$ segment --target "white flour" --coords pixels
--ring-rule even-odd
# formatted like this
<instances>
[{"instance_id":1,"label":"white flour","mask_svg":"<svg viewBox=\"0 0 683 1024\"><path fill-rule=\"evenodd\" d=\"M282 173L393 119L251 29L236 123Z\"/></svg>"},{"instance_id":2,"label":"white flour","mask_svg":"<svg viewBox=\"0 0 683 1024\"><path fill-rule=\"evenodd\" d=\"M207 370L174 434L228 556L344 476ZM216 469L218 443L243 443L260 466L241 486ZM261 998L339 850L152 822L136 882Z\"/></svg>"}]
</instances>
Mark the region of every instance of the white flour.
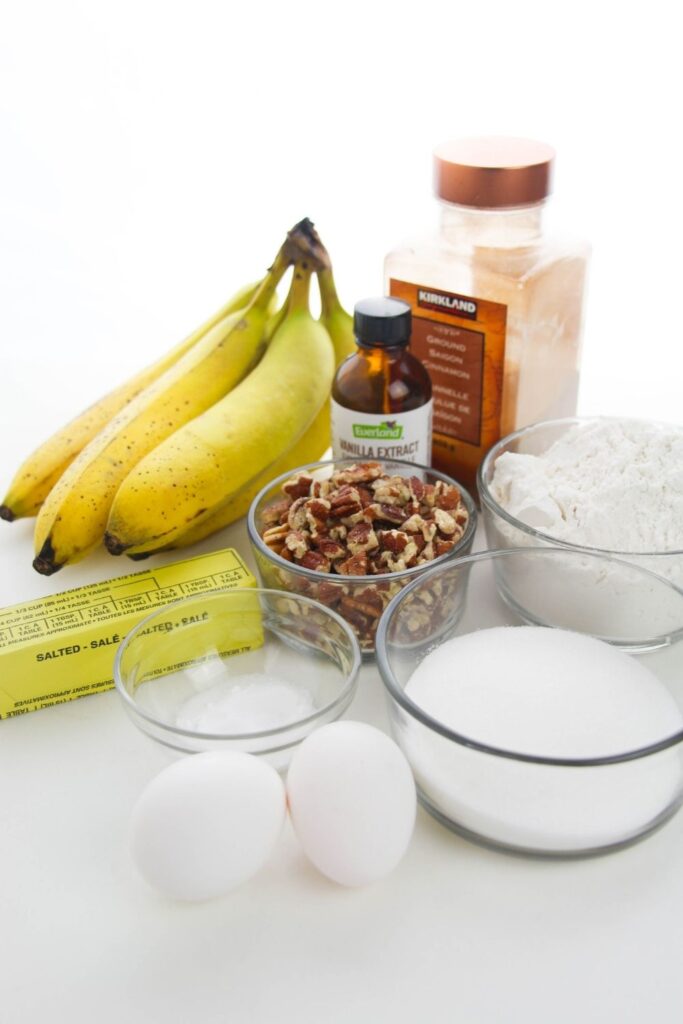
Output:
<instances>
[{"instance_id":1,"label":"white flour","mask_svg":"<svg viewBox=\"0 0 683 1024\"><path fill-rule=\"evenodd\" d=\"M501 506L524 523L556 538L587 546L630 553L683 550L683 427L659 425L641 421L605 419L573 427L541 455L504 453L496 462L490 491Z\"/></svg>"}]
</instances>

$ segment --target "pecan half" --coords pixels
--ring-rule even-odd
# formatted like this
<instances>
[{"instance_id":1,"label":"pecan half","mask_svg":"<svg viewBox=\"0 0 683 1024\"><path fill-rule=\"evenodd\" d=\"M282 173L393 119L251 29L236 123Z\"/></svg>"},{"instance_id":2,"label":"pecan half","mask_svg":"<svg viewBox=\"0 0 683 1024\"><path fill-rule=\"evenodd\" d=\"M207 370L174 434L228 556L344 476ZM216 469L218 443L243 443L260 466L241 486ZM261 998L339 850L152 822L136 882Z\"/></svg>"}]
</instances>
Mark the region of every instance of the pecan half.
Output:
<instances>
[{"instance_id":1,"label":"pecan half","mask_svg":"<svg viewBox=\"0 0 683 1024\"><path fill-rule=\"evenodd\" d=\"M375 500L386 505L396 505L405 506L406 503L411 500L412 494L409 484L404 478L394 476L376 480L373 486Z\"/></svg>"},{"instance_id":2,"label":"pecan half","mask_svg":"<svg viewBox=\"0 0 683 1024\"><path fill-rule=\"evenodd\" d=\"M449 536L455 533L457 524L453 516L448 512L443 509L436 507L434 510L434 519L438 529L442 533Z\"/></svg>"},{"instance_id":3,"label":"pecan half","mask_svg":"<svg viewBox=\"0 0 683 1024\"><path fill-rule=\"evenodd\" d=\"M386 572L395 572L403 570L407 568L417 554L417 547L411 539L404 549L395 554L390 550L384 550L380 557L380 563L384 564Z\"/></svg>"},{"instance_id":4,"label":"pecan half","mask_svg":"<svg viewBox=\"0 0 683 1024\"><path fill-rule=\"evenodd\" d=\"M437 481L436 490L435 507L449 511L457 508L461 503L461 494L457 487L447 484L443 481Z\"/></svg>"},{"instance_id":5,"label":"pecan half","mask_svg":"<svg viewBox=\"0 0 683 1024\"><path fill-rule=\"evenodd\" d=\"M341 606L344 610L352 609L366 616L371 619L378 619L382 612L383 608L381 602L379 607L372 601L366 599L359 595L355 597L348 596L342 597Z\"/></svg>"},{"instance_id":6,"label":"pecan half","mask_svg":"<svg viewBox=\"0 0 683 1024\"><path fill-rule=\"evenodd\" d=\"M370 586L358 591L356 596L358 601L362 602L364 613L376 618L380 617L384 608L390 599L390 595L388 590L383 590L381 584L374 586Z\"/></svg>"},{"instance_id":7,"label":"pecan half","mask_svg":"<svg viewBox=\"0 0 683 1024\"><path fill-rule=\"evenodd\" d=\"M332 476L332 480L337 484L360 483L372 481L382 476L382 469L379 463L371 462L366 463L361 463L336 472Z\"/></svg>"},{"instance_id":8,"label":"pecan half","mask_svg":"<svg viewBox=\"0 0 683 1024\"><path fill-rule=\"evenodd\" d=\"M298 564L305 568L320 572L329 573L331 567L328 559L318 551L312 550L308 550L300 560Z\"/></svg>"},{"instance_id":9,"label":"pecan half","mask_svg":"<svg viewBox=\"0 0 683 1024\"><path fill-rule=\"evenodd\" d=\"M372 493L366 488L358 485L357 490L362 508L366 508L368 506L373 503L374 499Z\"/></svg>"},{"instance_id":10,"label":"pecan half","mask_svg":"<svg viewBox=\"0 0 683 1024\"><path fill-rule=\"evenodd\" d=\"M377 548L379 543L377 535L370 523L362 522L354 526L349 531L346 538L346 545L349 551L354 555L363 552L368 552Z\"/></svg>"},{"instance_id":11,"label":"pecan half","mask_svg":"<svg viewBox=\"0 0 683 1024\"><path fill-rule=\"evenodd\" d=\"M380 518L390 523L401 524L405 521L405 514L402 508L393 505L381 504L380 507Z\"/></svg>"},{"instance_id":12,"label":"pecan half","mask_svg":"<svg viewBox=\"0 0 683 1024\"><path fill-rule=\"evenodd\" d=\"M310 489L313 482L312 477L302 473L288 480L282 487L282 491L291 498L294 499L310 495Z\"/></svg>"},{"instance_id":13,"label":"pecan half","mask_svg":"<svg viewBox=\"0 0 683 1024\"><path fill-rule=\"evenodd\" d=\"M309 548L308 535L305 531L295 530L291 530L287 535L285 539L285 545L288 550L292 552L293 556L298 559L301 559Z\"/></svg>"},{"instance_id":14,"label":"pecan half","mask_svg":"<svg viewBox=\"0 0 683 1024\"><path fill-rule=\"evenodd\" d=\"M290 528L294 530L306 528L307 523L305 507L307 499L303 497L296 498L290 507L287 518L287 522Z\"/></svg>"},{"instance_id":15,"label":"pecan half","mask_svg":"<svg viewBox=\"0 0 683 1024\"><path fill-rule=\"evenodd\" d=\"M310 491L311 496L322 498L326 498L332 489L333 486L330 480L324 480L320 481L315 481L312 485Z\"/></svg>"},{"instance_id":16,"label":"pecan half","mask_svg":"<svg viewBox=\"0 0 683 1024\"><path fill-rule=\"evenodd\" d=\"M416 533L422 530L422 527L425 521L419 513L415 513L403 522L402 527L403 530L410 533Z\"/></svg>"},{"instance_id":17,"label":"pecan half","mask_svg":"<svg viewBox=\"0 0 683 1024\"><path fill-rule=\"evenodd\" d=\"M425 484L417 476L411 476L409 481L410 485L410 489L414 498L417 502L421 501L424 495L425 489Z\"/></svg>"},{"instance_id":18,"label":"pecan half","mask_svg":"<svg viewBox=\"0 0 683 1024\"><path fill-rule=\"evenodd\" d=\"M421 501L429 508L433 508L436 500L436 490L434 485L424 484L424 491Z\"/></svg>"},{"instance_id":19,"label":"pecan half","mask_svg":"<svg viewBox=\"0 0 683 1024\"><path fill-rule=\"evenodd\" d=\"M330 512L330 501L320 498L309 498L305 504L305 514L307 525L311 532L312 536L327 532L327 519Z\"/></svg>"},{"instance_id":20,"label":"pecan half","mask_svg":"<svg viewBox=\"0 0 683 1024\"><path fill-rule=\"evenodd\" d=\"M340 574L348 576L360 576L367 575L368 571L368 560L367 556L363 551L352 556L344 561L337 564L337 570Z\"/></svg>"},{"instance_id":21,"label":"pecan half","mask_svg":"<svg viewBox=\"0 0 683 1024\"><path fill-rule=\"evenodd\" d=\"M289 528L286 524L271 527L264 531L262 536L265 544L274 550L278 550L285 546L285 538L289 532Z\"/></svg>"},{"instance_id":22,"label":"pecan half","mask_svg":"<svg viewBox=\"0 0 683 1024\"><path fill-rule=\"evenodd\" d=\"M359 493L357 489L351 486L347 485L330 495L330 508L331 514L341 519L351 516L362 511L362 505Z\"/></svg>"},{"instance_id":23,"label":"pecan half","mask_svg":"<svg viewBox=\"0 0 683 1024\"><path fill-rule=\"evenodd\" d=\"M286 516L290 506L290 501L286 498L275 502L265 508L262 514L262 526L267 527L279 523L283 514Z\"/></svg>"},{"instance_id":24,"label":"pecan half","mask_svg":"<svg viewBox=\"0 0 683 1024\"><path fill-rule=\"evenodd\" d=\"M321 581L316 587L315 592L310 595L315 598L328 607L335 607L339 602L344 594L340 584L325 581Z\"/></svg>"},{"instance_id":25,"label":"pecan half","mask_svg":"<svg viewBox=\"0 0 683 1024\"><path fill-rule=\"evenodd\" d=\"M393 529L391 530L380 531L378 535L381 548L396 554L403 552L407 547L409 542L413 543L412 538L410 538L406 532Z\"/></svg>"},{"instance_id":26,"label":"pecan half","mask_svg":"<svg viewBox=\"0 0 683 1024\"><path fill-rule=\"evenodd\" d=\"M371 628L372 618L363 614L356 606L352 598L345 596L340 600L339 611L343 616L355 629L360 638L367 637L371 634Z\"/></svg>"},{"instance_id":27,"label":"pecan half","mask_svg":"<svg viewBox=\"0 0 683 1024\"><path fill-rule=\"evenodd\" d=\"M436 557L433 542L428 542L422 551L418 559L418 564L423 564L432 561Z\"/></svg>"},{"instance_id":28,"label":"pecan half","mask_svg":"<svg viewBox=\"0 0 683 1024\"><path fill-rule=\"evenodd\" d=\"M342 558L347 554L346 549L344 545L328 536L319 536L312 539L317 550L328 559L332 561Z\"/></svg>"}]
</instances>

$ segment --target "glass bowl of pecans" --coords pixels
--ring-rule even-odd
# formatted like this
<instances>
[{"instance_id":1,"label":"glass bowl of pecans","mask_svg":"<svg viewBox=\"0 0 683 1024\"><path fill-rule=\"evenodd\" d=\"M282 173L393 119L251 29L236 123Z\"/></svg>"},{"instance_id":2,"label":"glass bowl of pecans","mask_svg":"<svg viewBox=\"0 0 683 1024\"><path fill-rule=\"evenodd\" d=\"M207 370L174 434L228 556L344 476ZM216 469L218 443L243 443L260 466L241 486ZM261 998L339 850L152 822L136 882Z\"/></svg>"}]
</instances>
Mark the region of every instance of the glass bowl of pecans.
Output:
<instances>
[{"instance_id":1,"label":"glass bowl of pecans","mask_svg":"<svg viewBox=\"0 0 683 1024\"><path fill-rule=\"evenodd\" d=\"M290 591L311 597L339 613L355 630L363 654L373 654L378 621L390 600L407 584L434 566L469 553L474 539L477 514L472 497L458 482L433 469L402 461L375 460L371 461L335 460L306 465L274 479L255 498L248 514L248 531L261 581L265 587Z\"/></svg>"}]
</instances>

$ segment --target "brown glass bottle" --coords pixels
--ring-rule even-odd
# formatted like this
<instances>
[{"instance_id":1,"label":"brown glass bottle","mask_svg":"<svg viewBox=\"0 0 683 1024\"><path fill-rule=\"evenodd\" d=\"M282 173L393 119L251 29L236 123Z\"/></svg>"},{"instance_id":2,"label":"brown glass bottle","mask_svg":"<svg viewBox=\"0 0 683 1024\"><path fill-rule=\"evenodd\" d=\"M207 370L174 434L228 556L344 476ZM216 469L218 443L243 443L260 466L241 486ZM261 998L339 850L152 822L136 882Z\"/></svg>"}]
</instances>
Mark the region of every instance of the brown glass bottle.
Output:
<instances>
[{"instance_id":1,"label":"brown glass bottle","mask_svg":"<svg viewBox=\"0 0 683 1024\"><path fill-rule=\"evenodd\" d=\"M411 327L411 312L408 303L388 298L365 299L354 308L354 330L358 346L357 352L347 358L337 371L332 390L332 433L335 458L359 458L402 459L427 465L431 464L432 385L427 369L408 349Z\"/></svg>"}]
</instances>

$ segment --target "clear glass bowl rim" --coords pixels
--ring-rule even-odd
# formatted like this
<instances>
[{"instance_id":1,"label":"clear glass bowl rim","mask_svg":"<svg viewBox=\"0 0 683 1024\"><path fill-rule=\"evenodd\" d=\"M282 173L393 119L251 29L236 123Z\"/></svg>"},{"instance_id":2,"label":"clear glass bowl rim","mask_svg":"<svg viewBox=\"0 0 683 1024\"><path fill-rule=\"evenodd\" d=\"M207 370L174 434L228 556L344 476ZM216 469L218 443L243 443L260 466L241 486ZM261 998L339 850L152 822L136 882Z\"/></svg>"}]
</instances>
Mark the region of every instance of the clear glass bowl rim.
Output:
<instances>
[{"instance_id":1,"label":"clear glass bowl rim","mask_svg":"<svg viewBox=\"0 0 683 1024\"><path fill-rule=\"evenodd\" d=\"M154 610L128 632L117 649L114 664L114 682L116 690L126 706L138 716L157 727L175 735L204 740L229 741L248 741L283 736L326 715L352 696L357 686L362 659L358 641L350 625L337 613L311 598L285 591L258 587L239 587L227 590L207 592L186 596ZM272 729L234 734L201 732L181 728L156 718L142 709L126 689L122 679L121 664L125 651L144 627L159 615L168 614L171 609L199 600L229 598L231 594L245 594L285 597L322 611L341 627L349 640L353 656L353 662L346 676L342 691L335 699L312 714Z\"/></svg>"},{"instance_id":2,"label":"clear glass bowl rim","mask_svg":"<svg viewBox=\"0 0 683 1024\"><path fill-rule=\"evenodd\" d=\"M463 535L452 550L427 563L396 572L364 576L343 576L311 570L281 558L263 542L256 525L256 511L261 501L269 491L299 473L308 473L330 466L356 466L362 459L332 459L306 464L276 477L260 490L251 503L247 518L247 528L250 541L259 551L274 564L281 566L293 574L315 581L325 580L340 583L365 584L394 581L422 574L433 567L454 559L473 537L476 530L478 514L475 501L465 487L453 478L433 468L403 460L379 458L365 461L402 466L412 471L408 476L420 471L429 472L441 480L458 488L468 512L468 523Z\"/></svg>"},{"instance_id":3,"label":"clear glass bowl rim","mask_svg":"<svg viewBox=\"0 0 683 1024\"><path fill-rule=\"evenodd\" d=\"M552 536L526 524L509 513L498 503L491 493L486 478L503 448L512 442L542 428L566 427L601 422L610 422L629 421L665 427L672 425L653 420L633 417L591 417L570 417L540 421L526 426L505 436L490 449L479 467L477 474L477 484L481 504L486 506L510 525L529 536L557 547L591 554L608 555L627 560L634 558L655 558L664 559L683 555L683 549L675 549L631 552L586 546Z\"/></svg>"},{"instance_id":4,"label":"clear glass bowl rim","mask_svg":"<svg viewBox=\"0 0 683 1024\"><path fill-rule=\"evenodd\" d=\"M426 713L407 696L396 680L387 655L387 637L391 621L402 601L407 599L412 591L432 578L465 565L508 557L545 557L558 554L583 557L584 552L560 547L491 549L460 558L451 563L431 570L403 589L391 600L380 619L376 639L376 659L382 681L390 696L409 714L427 728L460 745L491 755L517 761L542 765L579 768L611 765L639 759L674 746L683 741L683 729L659 741L644 747L618 754L589 758L568 758L529 754L497 747L480 742L450 729ZM646 576L674 592L683 604L683 595L677 587L659 575L645 568L600 552L588 552L589 556L616 564ZM659 637L662 641L675 639L683 643L683 628L674 634Z\"/></svg>"}]
</instances>

